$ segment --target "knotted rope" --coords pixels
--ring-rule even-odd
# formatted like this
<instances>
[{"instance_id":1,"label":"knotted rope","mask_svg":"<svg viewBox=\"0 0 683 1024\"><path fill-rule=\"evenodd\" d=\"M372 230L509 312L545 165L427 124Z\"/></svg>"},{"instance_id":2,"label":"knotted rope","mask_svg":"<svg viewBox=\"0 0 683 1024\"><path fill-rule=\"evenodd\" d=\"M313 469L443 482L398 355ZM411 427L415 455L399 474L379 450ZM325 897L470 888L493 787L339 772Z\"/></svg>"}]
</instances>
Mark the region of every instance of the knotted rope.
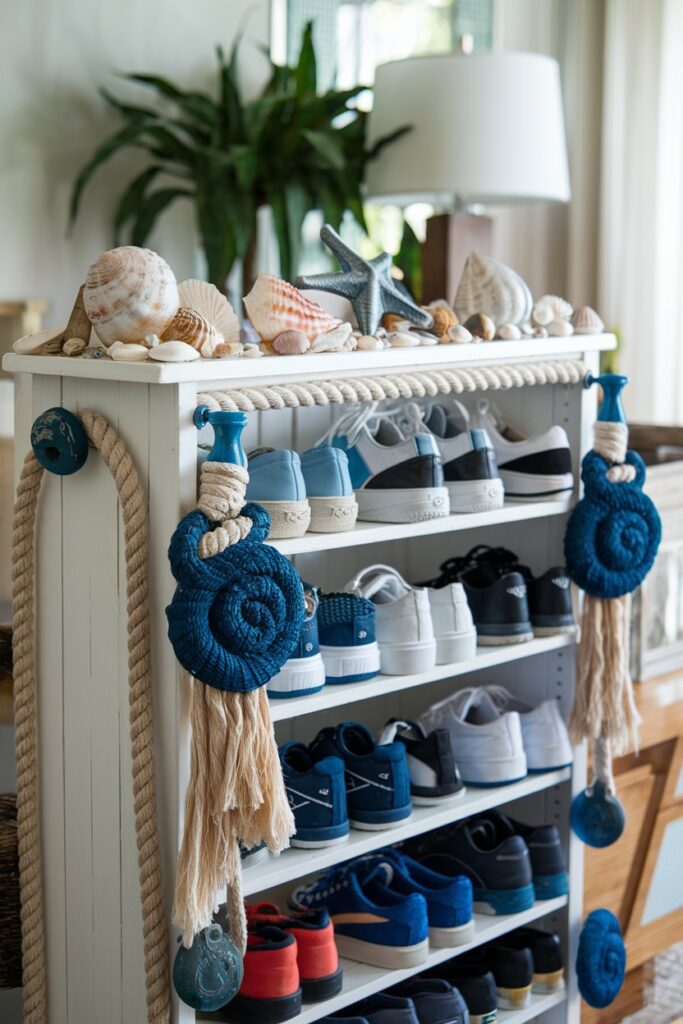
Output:
<instances>
[{"instance_id":1,"label":"knotted rope","mask_svg":"<svg viewBox=\"0 0 683 1024\"><path fill-rule=\"evenodd\" d=\"M148 545L145 501L134 464L121 438L101 415L85 411L79 415L91 443L99 450L116 483L124 526L127 593L129 702L134 804L143 923L148 1023L165 1024L170 1020L170 996L168 972L168 940L164 910L156 808L151 683L148 587L147 578ZM13 552L12 559L14 694L16 742L18 829L22 914L22 944L25 1024L45 1024L47 1018L44 921L38 773L34 603L35 577L35 532L38 497L44 470L32 452L26 456L17 491L13 525Z\"/></svg>"}]
</instances>

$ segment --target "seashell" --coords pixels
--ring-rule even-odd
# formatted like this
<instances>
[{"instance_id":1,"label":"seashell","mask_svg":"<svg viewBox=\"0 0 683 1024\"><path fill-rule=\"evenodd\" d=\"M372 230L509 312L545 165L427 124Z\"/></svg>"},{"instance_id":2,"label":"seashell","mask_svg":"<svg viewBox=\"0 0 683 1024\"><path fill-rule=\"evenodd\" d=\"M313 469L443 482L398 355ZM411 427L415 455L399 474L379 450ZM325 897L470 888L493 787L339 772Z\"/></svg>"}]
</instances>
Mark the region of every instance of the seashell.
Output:
<instances>
[{"instance_id":1,"label":"seashell","mask_svg":"<svg viewBox=\"0 0 683 1024\"><path fill-rule=\"evenodd\" d=\"M431 346L439 344L439 338L435 335L421 330L418 334L420 341L420 346Z\"/></svg>"},{"instance_id":2,"label":"seashell","mask_svg":"<svg viewBox=\"0 0 683 1024\"><path fill-rule=\"evenodd\" d=\"M82 339L84 343L83 348L89 343L92 327L86 311L83 297L85 285L81 285L64 332L64 338L69 340L74 339Z\"/></svg>"},{"instance_id":3,"label":"seashell","mask_svg":"<svg viewBox=\"0 0 683 1024\"><path fill-rule=\"evenodd\" d=\"M395 333L398 329L398 325L404 320L400 315L393 313L384 313L381 318L381 326L386 332Z\"/></svg>"},{"instance_id":4,"label":"seashell","mask_svg":"<svg viewBox=\"0 0 683 1024\"><path fill-rule=\"evenodd\" d=\"M79 337L70 337L63 343L62 350L63 355L70 357L78 356L85 350L87 342L83 339Z\"/></svg>"},{"instance_id":5,"label":"seashell","mask_svg":"<svg viewBox=\"0 0 683 1024\"><path fill-rule=\"evenodd\" d=\"M243 301L252 325L264 341L271 341L286 330L298 330L311 341L339 326L341 321L327 313L320 305L307 297L298 289L286 282L269 274L261 273L250 291Z\"/></svg>"},{"instance_id":6,"label":"seashell","mask_svg":"<svg viewBox=\"0 0 683 1024\"><path fill-rule=\"evenodd\" d=\"M236 313L227 298L214 285L207 282L195 279L191 279L178 284L179 306L192 309L212 325L223 337L225 343L240 342L240 323Z\"/></svg>"},{"instance_id":7,"label":"seashell","mask_svg":"<svg viewBox=\"0 0 683 1024\"><path fill-rule=\"evenodd\" d=\"M236 358L241 357L244 353L244 347L241 342L237 341L219 344L214 351L214 357L219 358Z\"/></svg>"},{"instance_id":8,"label":"seashell","mask_svg":"<svg viewBox=\"0 0 683 1024\"><path fill-rule=\"evenodd\" d=\"M521 277L504 264L492 258L473 251L468 257L459 283L453 306L455 312L460 322L464 322L478 311L484 311L493 321L495 325L510 323L519 324L529 319L533 302L530 290Z\"/></svg>"},{"instance_id":9,"label":"seashell","mask_svg":"<svg viewBox=\"0 0 683 1024\"><path fill-rule=\"evenodd\" d=\"M531 318L534 325L539 326L547 326L554 320L565 319L569 319L573 313L572 306L566 300L558 296L550 295L545 295L538 300L533 307Z\"/></svg>"},{"instance_id":10,"label":"seashell","mask_svg":"<svg viewBox=\"0 0 683 1024\"><path fill-rule=\"evenodd\" d=\"M100 341L107 347L117 340L125 343L138 342L148 334L160 334L179 306L178 288L174 274L166 262L153 251L132 246L125 246L103 252L87 271L83 294L85 311Z\"/></svg>"},{"instance_id":11,"label":"seashell","mask_svg":"<svg viewBox=\"0 0 683 1024\"><path fill-rule=\"evenodd\" d=\"M566 337L572 335L574 331L574 329L569 320L563 319L555 319L548 323L546 329L549 336L558 337Z\"/></svg>"},{"instance_id":12,"label":"seashell","mask_svg":"<svg viewBox=\"0 0 683 1024\"><path fill-rule=\"evenodd\" d=\"M458 323L449 329L447 339L454 343L468 343L474 340L471 332L463 325Z\"/></svg>"},{"instance_id":13,"label":"seashell","mask_svg":"<svg viewBox=\"0 0 683 1024\"><path fill-rule=\"evenodd\" d=\"M531 321L527 321L527 322L521 325L521 329L522 335L527 336L534 336L535 327Z\"/></svg>"},{"instance_id":14,"label":"seashell","mask_svg":"<svg viewBox=\"0 0 683 1024\"><path fill-rule=\"evenodd\" d=\"M114 341L108 348L107 354L115 361L128 361L133 362L146 360L150 353L150 351L145 345L137 343L124 343L120 341Z\"/></svg>"},{"instance_id":15,"label":"seashell","mask_svg":"<svg viewBox=\"0 0 683 1024\"><path fill-rule=\"evenodd\" d=\"M539 326L534 328L532 333L535 338L543 339L548 337L548 331L544 326Z\"/></svg>"},{"instance_id":16,"label":"seashell","mask_svg":"<svg viewBox=\"0 0 683 1024\"><path fill-rule=\"evenodd\" d=\"M383 339L370 335L361 335L357 340L357 350L375 351L383 349L384 347Z\"/></svg>"},{"instance_id":17,"label":"seashell","mask_svg":"<svg viewBox=\"0 0 683 1024\"><path fill-rule=\"evenodd\" d=\"M420 338L416 333L398 332L393 332L388 334L388 337L391 347L396 347L400 348L405 347L416 347L420 345Z\"/></svg>"},{"instance_id":18,"label":"seashell","mask_svg":"<svg viewBox=\"0 0 683 1024\"><path fill-rule=\"evenodd\" d=\"M309 340L301 331L293 330L289 330L281 333L273 340L272 345L275 352L282 355L293 355L305 353L312 346Z\"/></svg>"},{"instance_id":19,"label":"seashell","mask_svg":"<svg viewBox=\"0 0 683 1024\"><path fill-rule=\"evenodd\" d=\"M22 337L13 343L12 347L13 353L27 355L38 355L57 354L61 351L64 328L45 330Z\"/></svg>"},{"instance_id":20,"label":"seashell","mask_svg":"<svg viewBox=\"0 0 683 1024\"><path fill-rule=\"evenodd\" d=\"M200 358L200 354L197 349L185 342L178 340L172 340L153 347L148 350L148 357L155 361L166 362L189 362Z\"/></svg>"},{"instance_id":21,"label":"seashell","mask_svg":"<svg viewBox=\"0 0 683 1024\"><path fill-rule=\"evenodd\" d=\"M458 317L445 300L437 300L422 308L426 311L431 314L433 319L432 332L439 338L445 337L451 327L458 324Z\"/></svg>"},{"instance_id":22,"label":"seashell","mask_svg":"<svg viewBox=\"0 0 683 1024\"><path fill-rule=\"evenodd\" d=\"M260 349L260 347L256 344L244 344L243 357L250 358L262 357L264 353Z\"/></svg>"},{"instance_id":23,"label":"seashell","mask_svg":"<svg viewBox=\"0 0 683 1024\"><path fill-rule=\"evenodd\" d=\"M516 324L505 324L497 328L496 337L502 340L519 340L523 334L521 330Z\"/></svg>"},{"instance_id":24,"label":"seashell","mask_svg":"<svg viewBox=\"0 0 683 1024\"><path fill-rule=\"evenodd\" d=\"M604 330L604 324L600 317L594 309L589 306L582 306L575 311L571 320L572 325L576 334L601 334Z\"/></svg>"},{"instance_id":25,"label":"seashell","mask_svg":"<svg viewBox=\"0 0 683 1024\"><path fill-rule=\"evenodd\" d=\"M337 351L346 348L352 333L352 324L339 321L336 326L331 330L320 334L315 338L311 347L311 352L316 352Z\"/></svg>"},{"instance_id":26,"label":"seashell","mask_svg":"<svg viewBox=\"0 0 683 1024\"><path fill-rule=\"evenodd\" d=\"M214 355L216 347L224 341L223 335L208 321L193 309L185 308L180 308L166 325L164 329L159 336L161 342L176 340L182 341L197 349L204 358L210 358Z\"/></svg>"},{"instance_id":27,"label":"seashell","mask_svg":"<svg viewBox=\"0 0 683 1024\"><path fill-rule=\"evenodd\" d=\"M464 327L468 329L472 336L484 340L491 340L495 337L496 329L494 322L488 315L481 313L475 313L469 317L464 323Z\"/></svg>"}]
</instances>

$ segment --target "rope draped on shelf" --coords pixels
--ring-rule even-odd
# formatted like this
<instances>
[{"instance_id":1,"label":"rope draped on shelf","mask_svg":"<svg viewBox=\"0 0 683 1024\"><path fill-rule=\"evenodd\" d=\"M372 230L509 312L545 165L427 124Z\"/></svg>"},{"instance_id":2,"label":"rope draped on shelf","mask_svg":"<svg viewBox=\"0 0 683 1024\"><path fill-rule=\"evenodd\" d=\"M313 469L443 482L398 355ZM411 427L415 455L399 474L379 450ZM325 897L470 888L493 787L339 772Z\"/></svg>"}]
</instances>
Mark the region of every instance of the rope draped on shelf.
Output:
<instances>
[{"instance_id":1,"label":"rope draped on shelf","mask_svg":"<svg viewBox=\"0 0 683 1024\"><path fill-rule=\"evenodd\" d=\"M279 409L414 398L434 397L441 395L548 385L576 385L583 381L587 373L585 365L578 359L472 366L459 368L439 367L430 370L397 372L389 374L281 384L235 387L227 390L202 392L197 395L197 405L206 405L211 410L253 412Z\"/></svg>"}]
</instances>

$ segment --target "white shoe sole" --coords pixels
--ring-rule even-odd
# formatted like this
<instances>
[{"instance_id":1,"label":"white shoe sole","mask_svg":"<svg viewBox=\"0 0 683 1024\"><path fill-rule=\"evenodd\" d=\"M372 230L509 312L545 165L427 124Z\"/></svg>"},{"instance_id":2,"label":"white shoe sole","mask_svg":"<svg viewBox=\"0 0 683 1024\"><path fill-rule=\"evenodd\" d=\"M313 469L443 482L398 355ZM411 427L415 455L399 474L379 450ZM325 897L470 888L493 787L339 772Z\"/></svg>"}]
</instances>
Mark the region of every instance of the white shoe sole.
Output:
<instances>
[{"instance_id":1,"label":"white shoe sole","mask_svg":"<svg viewBox=\"0 0 683 1024\"><path fill-rule=\"evenodd\" d=\"M271 523L268 535L268 539L272 540L302 537L308 529L311 516L311 510L307 500L302 501L262 501L256 502L265 508L269 515Z\"/></svg>"},{"instance_id":2,"label":"white shoe sole","mask_svg":"<svg viewBox=\"0 0 683 1024\"><path fill-rule=\"evenodd\" d=\"M564 968L557 971L544 974L533 973L532 992L539 995L546 994L550 994L559 991L564 991L566 987L564 976Z\"/></svg>"},{"instance_id":3,"label":"white shoe sole","mask_svg":"<svg viewBox=\"0 0 683 1024\"><path fill-rule=\"evenodd\" d=\"M428 959L429 946L427 938L422 942L412 946L385 946L349 937L335 933L335 942L340 956L362 963L386 969L400 969L420 966Z\"/></svg>"},{"instance_id":4,"label":"white shoe sole","mask_svg":"<svg viewBox=\"0 0 683 1024\"><path fill-rule=\"evenodd\" d=\"M437 806L447 804L451 801L456 801L464 797L467 788L463 786L457 792L441 796L436 796L432 797L421 795L415 795L411 794L411 801L414 806Z\"/></svg>"},{"instance_id":5,"label":"white shoe sole","mask_svg":"<svg viewBox=\"0 0 683 1024\"><path fill-rule=\"evenodd\" d=\"M524 753L505 758L492 758L487 755L483 747L482 754L475 760L464 759L458 755L458 767L466 785L487 785L507 784L525 777L527 773L527 759ZM453 740L457 751L457 738Z\"/></svg>"},{"instance_id":6,"label":"white shoe sole","mask_svg":"<svg viewBox=\"0 0 683 1024\"><path fill-rule=\"evenodd\" d=\"M442 948L455 947L469 943L474 938L475 930L475 925L473 920L462 926L452 928L438 927L429 927L429 940L430 946L437 948Z\"/></svg>"},{"instance_id":7,"label":"white shoe sole","mask_svg":"<svg viewBox=\"0 0 683 1024\"><path fill-rule=\"evenodd\" d=\"M446 485L449 495L451 513L472 513L496 510L502 508L504 503L504 490L502 478L465 481L447 481Z\"/></svg>"},{"instance_id":8,"label":"white shoe sole","mask_svg":"<svg viewBox=\"0 0 683 1024\"><path fill-rule=\"evenodd\" d=\"M534 633L533 631L516 634L512 634L505 636L488 635L477 633L477 643L481 646L502 646L528 642L534 639Z\"/></svg>"},{"instance_id":9,"label":"white shoe sole","mask_svg":"<svg viewBox=\"0 0 683 1024\"><path fill-rule=\"evenodd\" d=\"M276 675L270 679L267 685L267 692L271 695L276 694L280 696L295 696L298 691L305 691L321 689L325 682L325 668L321 655L317 654L307 658L290 658Z\"/></svg>"},{"instance_id":10,"label":"white shoe sole","mask_svg":"<svg viewBox=\"0 0 683 1024\"><path fill-rule=\"evenodd\" d=\"M500 474L504 489L506 498L512 500L539 501L568 496L573 490L574 482L572 473L551 475L524 473L500 468Z\"/></svg>"},{"instance_id":11,"label":"white shoe sole","mask_svg":"<svg viewBox=\"0 0 683 1024\"><path fill-rule=\"evenodd\" d=\"M390 644L379 642L380 658L380 672L385 675L395 675L399 676L416 674L428 672L434 668L436 664L437 645L435 640L420 643Z\"/></svg>"},{"instance_id":12,"label":"white shoe sole","mask_svg":"<svg viewBox=\"0 0 683 1024\"><path fill-rule=\"evenodd\" d=\"M380 655L379 648L376 642L367 644L351 647L320 645L320 651L324 665L325 677L330 679L355 681L354 677L371 673L380 674Z\"/></svg>"},{"instance_id":13,"label":"white shoe sole","mask_svg":"<svg viewBox=\"0 0 683 1024\"><path fill-rule=\"evenodd\" d=\"M389 523L414 523L447 516L450 509L448 491L445 486L430 488L377 489L360 489L355 491L359 509L357 518L363 521Z\"/></svg>"},{"instance_id":14,"label":"white shoe sole","mask_svg":"<svg viewBox=\"0 0 683 1024\"><path fill-rule=\"evenodd\" d=\"M578 632L578 628L576 624L561 626L551 627L553 626L541 627L534 626L533 629L534 636L539 637L558 635L573 635Z\"/></svg>"},{"instance_id":15,"label":"white shoe sole","mask_svg":"<svg viewBox=\"0 0 683 1024\"><path fill-rule=\"evenodd\" d=\"M573 764L573 755L571 747L565 744L556 744L546 746L529 748L525 744L525 751L528 770L535 772L548 771Z\"/></svg>"},{"instance_id":16,"label":"white shoe sole","mask_svg":"<svg viewBox=\"0 0 683 1024\"><path fill-rule=\"evenodd\" d=\"M477 639L476 629L465 633L453 633L436 636L436 664L440 665L460 662L473 659L476 655Z\"/></svg>"},{"instance_id":17,"label":"white shoe sole","mask_svg":"<svg viewBox=\"0 0 683 1024\"><path fill-rule=\"evenodd\" d=\"M527 1008L531 1003L532 985L516 988L502 988L496 987L497 1001L497 1008L504 1010L521 1010Z\"/></svg>"},{"instance_id":18,"label":"white shoe sole","mask_svg":"<svg viewBox=\"0 0 683 1024\"><path fill-rule=\"evenodd\" d=\"M358 514L358 505L353 494L347 496L331 497L307 497L311 512L309 531L314 532L327 533L344 532L354 528Z\"/></svg>"},{"instance_id":19,"label":"white shoe sole","mask_svg":"<svg viewBox=\"0 0 683 1024\"><path fill-rule=\"evenodd\" d=\"M374 822L360 821L350 818L350 826L360 831L371 832L377 832L390 830L402 825L411 819L413 813L409 813L404 817L395 821L387 822Z\"/></svg>"},{"instance_id":20,"label":"white shoe sole","mask_svg":"<svg viewBox=\"0 0 683 1024\"><path fill-rule=\"evenodd\" d=\"M295 836L290 839L290 846L305 849L319 849L338 846L348 842L349 838L349 832L344 835L333 839L325 840L300 840Z\"/></svg>"}]
</instances>

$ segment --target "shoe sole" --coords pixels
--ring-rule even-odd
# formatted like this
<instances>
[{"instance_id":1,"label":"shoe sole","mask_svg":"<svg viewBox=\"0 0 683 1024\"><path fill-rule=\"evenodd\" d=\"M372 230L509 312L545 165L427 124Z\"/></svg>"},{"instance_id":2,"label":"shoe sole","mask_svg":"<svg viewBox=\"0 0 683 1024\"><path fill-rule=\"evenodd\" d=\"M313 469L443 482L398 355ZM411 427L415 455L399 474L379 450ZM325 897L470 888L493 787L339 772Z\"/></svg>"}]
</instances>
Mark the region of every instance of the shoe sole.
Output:
<instances>
[{"instance_id":1,"label":"shoe sole","mask_svg":"<svg viewBox=\"0 0 683 1024\"><path fill-rule=\"evenodd\" d=\"M380 654L378 644L374 642L357 646L342 646L320 645L320 651L324 666L326 684L335 685L368 680L379 674L380 670Z\"/></svg>"},{"instance_id":2,"label":"shoe sole","mask_svg":"<svg viewBox=\"0 0 683 1024\"><path fill-rule=\"evenodd\" d=\"M503 646L529 642L534 639L534 635L533 631L525 631L525 632L503 635L487 635L477 631L477 643L481 646Z\"/></svg>"},{"instance_id":3,"label":"shoe sole","mask_svg":"<svg viewBox=\"0 0 683 1024\"><path fill-rule=\"evenodd\" d=\"M476 656L477 638L476 629L465 633L456 633L437 635L436 640L436 664L441 665L471 660Z\"/></svg>"},{"instance_id":4,"label":"shoe sole","mask_svg":"<svg viewBox=\"0 0 683 1024\"><path fill-rule=\"evenodd\" d=\"M311 511L308 501L257 501L268 512L270 519L270 528L268 534L268 539L275 540L301 537L305 534L309 526L311 515Z\"/></svg>"},{"instance_id":5,"label":"shoe sole","mask_svg":"<svg viewBox=\"0 0 683 1024\"><path fill-rule=\"evenodd\" d=\"M474 938L475 930L475 926L474 921L469 921L464 925L452 928L440 927L429 927L429 945L435 948L448 948L460 946L468 943Z\"/></svg>"},{"instance_id":6,"label":"shoe sole","mask_svg":"<svg viewBox=\"0 0 683 1024\"><path fill-rule=\"evenodd\" d=\"M431 671L436 666L437 650L436 640L416 642L401 644L391 644L379 643L380 659L380 672L385 675L395 675L399 676L417 674Z\"/></svg>"},{"instance_id":7,"label":"shoe sole","mask_svg":"<svg viewBox=\"0 0 683 1024\"><path fill-rule=\"evenodd\" d=\"M458 766L464 784L480 787L503 785L518 781L527 776L527 760L525 752L509 757L496 759L490 756L482 756L475 761L471 761L458 756Z\"/></svg>"},{"instance_id":8,"label":"shoe sole","mask_svg":"<svg viewBox=\"0 0 683 1024\"><path fill-rule=\"evenodd\" d=\"M414 806L438 806L464 797L466 790L464 785L453 792L447 794L430 796L422 794L417 795L411 791L411 801Z\"/></svg>"},{"instance_id":9,"label":"shoe sole","mask_svg":"<svg viewBox=\"0 0 683 1024\"><path fill-rule=\"evenodd\" d=\"M381 831L390 830L404 823L410 819L412 815L412 803L411 806L411 813L405 814L401 817L394 820L382 822L377 821L373 822L366 821L350 818L350 825L357 830L374 832Z\"/></svg>"},{"instance_id":10,"label":"shoe sole","mask_svg":"<svg viewBox=\"0 0 683 1024\"><path fill-rule=\"evenodd\" d=\"M533 973L532 992L536 994L543 995L549 994L565 990L566 986L564 975L564 970L563 968L556 971L542 974Z\"/></svg>"},{"instance_id":11,"label":"shoe sole","mask_svg":"<svg viewBox=\"0 0 683 1024\"><path fill-rule=\"evenodd\" d=\"M570 625L546 626L541 627L533 625L533 633L535 637L543 637L557 635L573 635L578 633L578 626L574 623Z\"/></svg>"},{"instance_id":12,"label":"shoe sole","mask_svg":"<svg viewBox=\"0 0 683 1024\"><path fill-rule=\"evenodd\" d=\"M342 990L343 976L343 971L341 966L337 971L330 975L321 978L311 979L300 978L300 982L302 994L302 1003L308 1003L319 1002L330 998L338 994Z\"/></svg>"},{"instance_id":13,"label":"shoe sole","mask_svg":"<svg viewBox=\"0 0 683 1024\"><path fill-rule=\"evenodd\" d=\"M331 838L309 839L303 839L299 838L295 835L290 840L290 846L305 849L319 849L337 846L346 843L350 837L348 829L343 835Z\"/></svg>"},{"instance_id":14,"label":"shoe sole","mask_svg":"<svg viewBox=\"0 0 683 1024\"><path fill-rule=\"evenodd\" d=\"M470 1015L469 1019L471 1024L494 1024L497 1020L497 1013L496 1008L487 1013L478 1015Z\"/></svg>"},{"instance_id":15,"label":"shoe sole","mask_svg":"<svg viewBox=\"0 0 683 1024\"><path fill-rule=\"evenodd\" d=\"M531 1002L532 985L522 986L523 987L509 988L496 987L497 1001L497 1008L505 1010L519 1010L527 1008Z\"/></svg>"},{"instance_id":16,"label":"shoe sole","mask_svg":"<svg viewBox=\"0 0 683 1024\"><path fill-rule=\"evenodd\" d=\"M567 895L569 892L569 877L567 872L561 872L554 875L534 876L533 883L536 900L545 900Z\"/></svg>"},{"instance_id":17,"label":"shoe sole","mask_svg":"<svg viewBox=\"0 0 683 1024\"><path fill-rule=\"evenodd\" d=\"M269 854L268 848L264 847L253 852L241 857L241 865L243 869L254 866L268 858Z\"/></svg>"},{"instance_id":18,"label":"shoe sole","mask_svg":"<svg viewBox=\"0 0 683 1024\"><path fill-rule=\"evenodd\" d=\"M501 468L500 473L506 498L515 501L534 501L547 500L571 494L574 488L574 482L572 473L551 475L523 473Z\"/></svg>"},{"instance_id":19,"label":"shoe sole","mask_svg":"<svg viewBox=\"0 0 683 1024\"><path fill-rule=\"evenodd\" d=\"M425 963L428 957L429 949L428 939L411 946L387 946L345 936L336 931L335 940L340 956L368 965L386 969L401 969L419 966Z\"/></svg>"},{"instance_id":20,"label":"shoe sole","mask_svg":"<svg viewBox=\"0 0 683 1024\"><path fill-rule=\"evenodd\" d=\"M446 486L448 491L451 513L471 513L491 511L501 509L504 504L504 490L503 483L500 478L469 481L447 481Z\"/></svg>"},{"instance_id":21,"label":"shoe sole","mask_svg":"<svg viewBox=\"0 0 683 1024\"><path fill-rule=\"evenodd\" d=\"M269 680L266 687L269 697L284 698L309 695L320 691L325 683L325 667L320 653L307 658L290 658L278 673Z\"/></svg>"},{"instance_id":22,"label":"shoe sole","mask_svg":"<svg viewBox=\"0 0 683 1024\"><path fill-rule=\"evenodd\" d=\"M530 909L534 906L535 898L533 885L529 885L512 889L498 890L492 890L475 886L474 891L473 910L479 913L494 916L518 913Z\"/></svg>"},{"instance_id":23,"label":"shoe sole","mask_svg":"<svg viewBox=\"0 0 683 1024\"><path fill-rule=\"evenodd\" d=\"M355 525L358 514L358 504L353 494L347 496L331 497L307 497L311 512L310 523L308 528L310 532L325 533L332 533L350 531Z\"/></svg>"},{"instance_id":24,"label":"shoe sole","mask_svg":"<svg viewBox=\"0 0 683 1024\"><path fill-rule=\"evenodd\" d=\"M367 522L394 523L414 523L447 516L450 510L448 491L445 486L430 488L373 489L360 489L355 491L358 507L358 519Z\"/></svg>"},{"instance_id":25,"label":"shoe sole","mask_svg":"<svg viewBox=\"0 0 683 1024\"><path fill-rule=\"evenodd\" d=\"M261 1024L280 1024L297 1016L301 1012L302 1000L302 992L300 988L295 994L270 999L249 997L238 994L224 1007L217 1011L211 1012L202 1011L202 1016L208 1020L234 1021L238 1024L252 1024L257 1021Z\"/></svg>"}]
</instances>

